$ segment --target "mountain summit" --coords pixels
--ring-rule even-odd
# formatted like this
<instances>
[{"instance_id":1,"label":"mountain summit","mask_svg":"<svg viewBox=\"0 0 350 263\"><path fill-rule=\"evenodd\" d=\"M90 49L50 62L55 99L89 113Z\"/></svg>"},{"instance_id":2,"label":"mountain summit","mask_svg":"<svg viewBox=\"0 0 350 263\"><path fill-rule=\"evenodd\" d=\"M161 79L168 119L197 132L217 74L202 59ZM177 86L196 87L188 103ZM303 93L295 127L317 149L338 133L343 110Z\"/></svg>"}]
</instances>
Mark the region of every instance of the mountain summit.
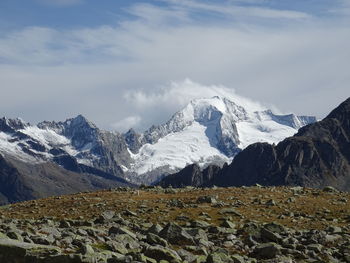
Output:
<instances>
[{"instance_id":1,"label":"mountain summit","mask_svg":"<svg viewBox=\"0 0 350 263\"><path fill-rule=\"evenodd\" d=\"M314 117L297 116L292 114L288 115L277 115L268 110L257 111L252 108L240 105L239 101L235 102L227 98L216 96L211 98L195 99L171 117L169 121L161 125L155 126L140 134L131 129L125 134L101 130L97 126L81 115L62 122L44 121L35 126L18 119L0 118L0 152L6 160L10 159L34 165L42 165L46 163L52 163L72 172L77 173L87 173L113 180L122 178L130 182L150 184L156 182L163 176L180 170L189 164L196 163L202 168L211 164L222 165L231 161L234 156L251 143L258 142L276 143L297 132L298 128L315 121Z\"/></svg>"},{"instance_id":2,"label":"mountain summit","mask_svg":"<svg viewBox=\"0 0 350 263\"><path fill-rule=\"evenodd\" d=\"M350 186L350 97L335 109L325 118L321 121L303 127L293 136L285 139L276 145L272 145L267 143L257 143L250 145L236 156L231 164L220 169L212 166L210 171L206 170L200 171L197 166L188 166L177 174L170 175L161 182L162 186L171 185L174 187L189 185L202 186L218 185L219 186L247 186L258 184L269 186L274 185L296 185L308 187L319 188L327 186L332 186L340 190L349 191Z\"/></svg>"},{"instance_id":3,"label":"mountain summit","mask_svg":"<svg viewBox=\"0 0 350 263\"><path fill-rule=\"evenodd\" d=\"M181 110L173 115L168 122L162 125L152 127L143 134L137 134L132 130L126 133L126 140L131 151L131 156L134 161L129 170L129 174L135 174L147 183L157 179L158 175L178 170L192 163L197 163L201 166L206 166L213 163L222 165L223 163L230 162L234 156L251 143L260 142L277 143L285 138L294 134L300 127L316 121L315 117L303 116L297 116L293 114L285 115L276 115L270 110L255 111L223 97L216 96L211 98L195 99Z\"/></svg>"}]
</instances>

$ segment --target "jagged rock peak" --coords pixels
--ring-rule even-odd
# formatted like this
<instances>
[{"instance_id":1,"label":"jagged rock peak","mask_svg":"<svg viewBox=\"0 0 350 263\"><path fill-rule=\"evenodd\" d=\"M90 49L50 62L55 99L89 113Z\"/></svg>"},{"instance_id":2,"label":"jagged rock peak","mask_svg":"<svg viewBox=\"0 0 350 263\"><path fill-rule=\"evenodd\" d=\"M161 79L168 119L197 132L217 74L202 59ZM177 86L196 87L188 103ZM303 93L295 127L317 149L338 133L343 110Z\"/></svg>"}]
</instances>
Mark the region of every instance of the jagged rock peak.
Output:
<instances>
[{"instance_id":1,"label":"jagged rock peak","mask_svg":"<svg viewBox=\"0 0 350 263\"><path fill-rule=\"evenodd\" d=\"M348 123L349 122L350 104L350 97L344 101L327 116L326 119L333 118L337 119L338 120L343 123L344 121Z\"/></svg>"},{"instance_id":2,"label":"jagged rock peak","mask_svg":"<svg viewBox=\"0 0 350 263\"><path fill-rule=\"evenodd\" d=\"M0 119L0 131L7 132L13 132L20 129L24 129L26 127L30 125L30 124L25 122L25 121L20 118L11 119L4 117Z\"/></svg>"},{"instance_id":3,"label":"jagged rock peak","mask_svg":"<svg viewBox=\"0 0 350 263\"><path fill-rule=\"evenodd\" d=\"M236 117L236 119L243 119L247 118L247 113L246 109L232 101L226 98L219 96L215 96L210 98L206 98L194 99L179 113L183 113L184 117L188 117L196 121L200 122L204 122L212 120L216 117L220 118L223 115L227 113L232 114L233 117Z\"/></svg>"},{"instance_id":4,"label":"jagged rock peak","mask_svg":"<svg viewBox=\"0 0 350 263\"><path fill-rule=\"evenodd\" d=\"M37 126L42 129L52 129L61 134L62 134L64 130L69 129L71 129L82 128L82 127L90 129L98 129L96 125L90 121L85 117L83 115L79 114L79 115L73 118L70 118L62 122L62 121L57 122L55 121L46 121L40 122Z\"/></svg>"},{"instance_id":5,"label":"jagged rock peak","mask_svg":"<svg viewBox=\"0 0 350 263\"><path fill-rule=\"evenodd\" d=\"M124 134L123 135L124 138L126 143L131 151L131 152L135 153L139 152L138 151L141 147L143 143L141 138L141 134L137 133L134 129L131 128Z\"/></svg>"},{"instance_id":6,"label":"jagged rock peak","mask_svg":"<svg viewBox=\"0 0 350 263\"><path fill-rule=\"evenodd\" d=\"M84 126L89 127L93 129L96 129L97 127L95 124L90 121L85 117L83 115L79 114L77 117L69 119L65 121L65 124L72 126Z\"/></svg>"}]
</instances>

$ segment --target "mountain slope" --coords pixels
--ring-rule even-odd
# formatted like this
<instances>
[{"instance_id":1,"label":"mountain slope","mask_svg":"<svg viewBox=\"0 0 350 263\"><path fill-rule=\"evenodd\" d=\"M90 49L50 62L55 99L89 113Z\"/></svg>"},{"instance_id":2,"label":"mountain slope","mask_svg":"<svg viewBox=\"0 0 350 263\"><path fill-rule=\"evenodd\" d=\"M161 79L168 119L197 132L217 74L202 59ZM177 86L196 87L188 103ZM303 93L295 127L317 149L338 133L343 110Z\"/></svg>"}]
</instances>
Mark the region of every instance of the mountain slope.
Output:
<instances>
[{"instance_id":1,"label":"mountain slope","mask_svg":"<svg viewBox=\"0 0 350 263\"><path fill-rule=\"evenodd\" d=\"M287 115L275 115L269 110L262 109L258 111L254 108L244 107L226 98L217 97L193 100L185 107L171 117L169 121L162 125L152 127L143 133L138 135L133 129L124 134L101 130L95 125L84 117L80 115L62 122L56 122L44 121L35 126L18 119L0 118L0 152L3 156L34 164L53 162L70 171L77 173L87 173L108 179L123 178L131 182L150 184L159 180L162 176L179 171L187 165L193 163L198 163L202 169L212 164L220 166L231 161L233 157L248 145L258 141L276 143L293 134L302 126L315 121L314 117Z\"/></svg>"},{"instance_id":2,"label":"mountain slope","mask_svg":"<svg viewBox=\"0 0 350 263\"><path fill-rule=\"evenodd\" d=\"M31 125L19 119L14 120L5 118L0 119L0 152L5 156L9 156L26 162L39 164L53 161L69 170L76 172L80 172L80 170L86 170L86 167L91 167L89 173L106 173L118 177L123 177L123 172L121 166L124 162L129 162L130 157L123 136L117 133L99 130L96 126L80 115L75 118L69 119L64 122L43 122L36 125Z\"/></svg>"},{"instance_id":3,"label":"mountain slope","mask_svg":"<svg viewBox=\"0 0 350 263\"><path fill-rule=\"evenodd\" d=\"M5 158L0 155L0 205L21 201L47 197L55 195L61 195L93 190L104 189L121 186L131 186L129 183L122 179L113 177L108 178L89 173L77 173L69 171L51 162L34 164L10 158Z\"/></svg>"},{"instance_id":4,"label":"mountain slope","mask_svg":"<svg viewBox=\"0 0 350 263\"><path fill-rule=\"evenodd\" d=\"M257 143L249 146L235 157L232 163L217 172L212 174L210 180L204 180L204 184L227 186L237 186L258 184L267 185L297 185L320 188L329 185L336 187L342 190L350 190L350 98L348 98L321 121L301 128L297 134L282 141L276 146L265 143ZM165 178L161 184L171 184L171 182L186 185L181 182L173 175L172 180ZM177 178L193 177L193 171L191 168L185 177L184 172L179 173ZM197 175L197 177L204 177L204 173Z\"/></svg>"},{"instance_id":5,"label":"mountain slope","mask_svg":"<svg viewBox=\"0 0 350 263\"><path fill-rule=\"evenodd\" d=\"M314 117L287 115L275 115L269 110L256 111L252 109L242 107L226 98L216 96L208 99L197 99L190 102L185 108L173 115L167 123L159 126L154 126L141 135L132 130L125 134L125 139L131 152L133 163L128 171L128 176L133 180L137 178L146 184L158 179L159 175L177 171L191 163L197 163L202 167L212 164L221 165L232 160L235 155L250 144L259 141L263 141L271 143L276 143L297 132L297 129L305 125L316 121ZM157 169L161 171L157 174L149 175Z\"/></svg>"},{"instance_id":6,"label":"mountain slope","mask_svg":"<svg viewBox=\"0 0 350 263\"><path fill-rule=\"evenodd\" d=\"M131 186L122 177L123 173L118 161L122 160L123 151L127 152L126 145L121 135L101 131L94 125L81 116L65 121L63 122L45 122L35 126L26 123L19 119L10 119L4 118L0 119L0 203L14 202L56 195L68 194L82 191L102 189L120 186Z\"/></svg>"}]
</instances>

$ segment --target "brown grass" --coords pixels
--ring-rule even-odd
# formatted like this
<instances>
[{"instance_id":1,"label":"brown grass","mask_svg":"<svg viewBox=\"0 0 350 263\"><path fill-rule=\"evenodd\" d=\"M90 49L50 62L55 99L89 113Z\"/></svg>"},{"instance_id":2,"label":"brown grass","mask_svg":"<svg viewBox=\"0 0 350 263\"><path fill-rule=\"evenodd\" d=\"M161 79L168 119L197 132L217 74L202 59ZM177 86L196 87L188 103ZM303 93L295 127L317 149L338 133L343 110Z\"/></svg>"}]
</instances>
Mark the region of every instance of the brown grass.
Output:
<instances>
[{"instance_id":1,"label":"brown grass","mask_svg":"<svg viewBox=\"0 0 350 263\"><path fill-rule=\"evenodd\" d=\"M44 217L52 217L56 219L92 219L98 216L105 210L113 210L121 212L127 209L135 212L147 222L157 223L173 221L179 215L185 215L192 219L199 219L200 212L205 212L209 214L213 223L218 225L223 216L218 212L223 208L234 207L244 218L232 216L232 221L241 224L248 220L263 222L278 222L290 227L301 229L323 229L329 225L343 226L348 224L346 217L350 214L349 193L332 194L312 189L305 189L304 193L294 196L293 191L286 187L276 187L268 188L250 187L248 188L229 188L184 190L174 194L158 193L154 191L140 190L138 195L136 191L129 192L109 191L103 191L77 194L31 201L0 207L0 215L6 218L31 219L36 219ZM196 204L197 197L205 195L218 196L218 200L224 202L225 206L221 208L214 207L210 204ZM179 200L191 207L182 208L166 206L170 200ZM264 205L269 199L273 199L278 205L274 206ZM147 205L146 212L140 213L142 205ZM291 212L303 216L295 217L287 216ZM253 203L253 199L260 199L261 204ZM288 198L294 198L295 202L287 202Z\"/></svg>"}]
</instances>

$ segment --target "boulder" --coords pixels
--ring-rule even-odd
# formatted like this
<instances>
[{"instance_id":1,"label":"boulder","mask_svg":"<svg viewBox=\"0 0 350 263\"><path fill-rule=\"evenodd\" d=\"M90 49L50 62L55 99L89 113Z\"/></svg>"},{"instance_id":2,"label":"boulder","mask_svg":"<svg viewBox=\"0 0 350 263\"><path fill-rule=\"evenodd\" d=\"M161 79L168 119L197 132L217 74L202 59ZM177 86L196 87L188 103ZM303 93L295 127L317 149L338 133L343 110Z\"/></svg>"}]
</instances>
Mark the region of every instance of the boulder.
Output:
<instances>
[{"instance_id":1,"label":"boulder","mask_svg":"<svg viewBox=\"0 0 350 263\"><path fill-rule=\"evenodd\" d=\"M174 223L168 223L164 228L159 234L159 236L165 239L171 243L171 244L178 245L193 245L195 244L193 239L183 228L178 225Z\"/></svg>"}]
</instances>

